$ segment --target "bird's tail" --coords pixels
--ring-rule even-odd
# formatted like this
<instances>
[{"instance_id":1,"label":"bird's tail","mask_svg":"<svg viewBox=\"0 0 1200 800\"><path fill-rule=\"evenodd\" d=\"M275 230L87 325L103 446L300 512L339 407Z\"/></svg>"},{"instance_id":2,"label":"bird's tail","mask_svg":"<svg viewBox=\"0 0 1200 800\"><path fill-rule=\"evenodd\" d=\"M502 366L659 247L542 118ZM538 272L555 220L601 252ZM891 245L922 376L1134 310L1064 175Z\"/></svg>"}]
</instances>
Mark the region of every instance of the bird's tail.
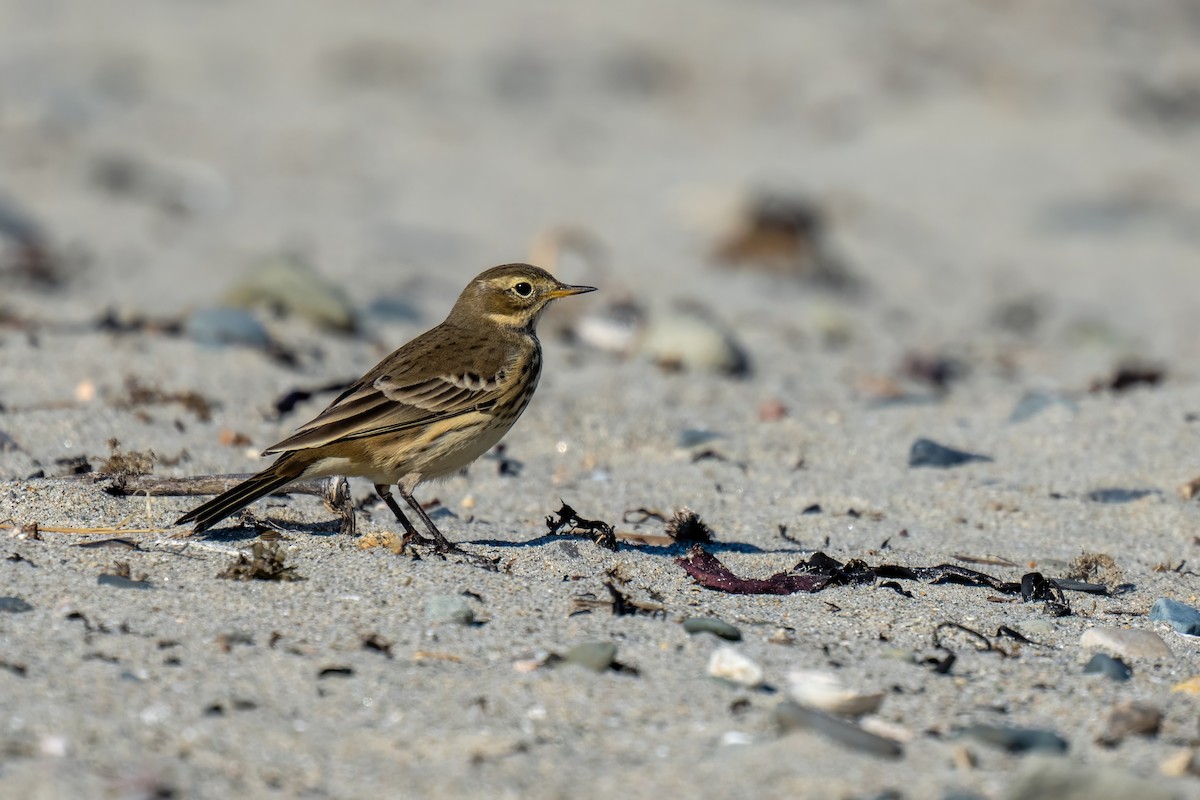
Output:
<instances>
[{"instance_id":1,"label":"bird's tail","mask_svg":"<svg viewBox=\"0 0 1200 800\"><path fill-rule=\"evenodd\" d=\"M271 466L182 516L173 524L178 525L194 523L194 531L198 533L206 530L252 502L284 486L300 477L307 465L290 453L285 453Z\"/></svg>"}]
</instances>

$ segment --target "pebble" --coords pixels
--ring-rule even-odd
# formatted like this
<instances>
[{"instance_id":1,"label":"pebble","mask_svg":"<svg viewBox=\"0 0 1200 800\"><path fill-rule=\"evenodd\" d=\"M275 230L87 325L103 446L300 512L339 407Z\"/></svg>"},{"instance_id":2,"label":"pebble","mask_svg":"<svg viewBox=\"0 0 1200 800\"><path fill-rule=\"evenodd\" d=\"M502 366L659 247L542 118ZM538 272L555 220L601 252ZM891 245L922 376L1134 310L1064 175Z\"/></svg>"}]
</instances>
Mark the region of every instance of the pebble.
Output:
<instances>
[{"instance_id":1,"label":"pebble","mask_svg":"<svg viewBox=\"0 0 1200 800\"><path fill-rule=\"evenodd\" d=\"M977 461L992 462L993 458L983 455L975 454L950 448L928 439L921 438L915 441L911 447L908 463L910 467L927 467L947 468Z\"/></svg>"},{"instance_id":2,"label":"pebble","mask_svg":"<svg viewBox=\"0 0 1200 800\"><path fill-rule=\"evenodd\" d=\"M1102 488L1088 493L1087 498L1092 501L1104 504L1122 504L1136 501L1152 495L1161 495L1161 491L1150 489Z\"/></svg>"},{"instance_id":3,"label":"pebble","mask_svg":"<svg viewBox=\"0 0 1200 800\"><path fill-rule=\"evenodd\" d=\"M33 610L33 606L23 599L15 596L2 596L0 599L0 612L11 613L21 613Z\"/></svg>"},{"instance_id":4,"label":"pebble","mask_svg":"<svg viewBox=\"0 0 1200 800\"><path fill-rule=\"evenodd\" d=\"M426 620L434 624L449 623L463 625L471 625L475 620L474 612L465 599L459 595L434 595L426 601L424 612Z\"/></svg>"},{"instance_id":5,"label":"pebble","mask_svg":"<svg viewBox=\"0 0 1200 800\"><path fill-rule=\"evenodd\" d=\"M192 311L184 321L183 329L186 336L196 343L210 347L220 347L232 345L239 345L263 349L270 348L271 340L266 328L251 314L239 309L220 307L208 307Z\"/></svg>"},{"instance_id":6,"label":"pebble","mask_svg":"<svg viewBox=\"0 0 1200 800\"><path fill-rule=\"evenodd\" d=\"M1195 777L1200 776L1200 751L1193 748L1185 748L1178 751L1160 764L1160 770L1165 776L1178 778L1185 777Z\"/></svg>"},{"instance_id":7,"label":"pebble","mask_svg":"<svg viewBox=\"0 0 1200 800\"><path fill-rule=\"evenodd\" d=\"M1085 648L1098 648L1120 657L1131 658L1164 659L1172 657L1172 652L1163 639L1156 633L1147 630L1104 627L1093 627L1084 632L1080 639L1080 645Z\"/></svg>"},{"instance_id":8,"label":"pebble","mask_svg":"<svg viewBox=\"0 0 1200 800\"><path fill-rule=\"evenodd\" d=\"M648 324L638 346L639 352L659 365L691 370L707 370L739 376L747 374L750 368L749 360L743 349L734 339L731 333L700 308L688 308L658 314Z\"/></svg>"},{"instance_id":9,"label":"pebble","mask_svg":"<svg viewBox=\"0 0 1200 800\"><path fill-rule=\"evenodd\" d=\"M1132 675L1132 669L1121 660L1103 653L1095 653L1084 668L1084 674L1100 674L1116 681L1123 682L1129 680Z\"/></svg>"},{"instance_id":10,"label":"pebble","mask_svg":"<svg viewBox=\"0 0 1200 800\"><path fill-rule=\"evenodd\" d=\"M873 755L886 758L898 758L903 756L903 747L899 743L867 731L852 722L785 700L774 709L773 718L781 731L806 730L816 732L846 747Z\"/></svg>"},{"instance_id":11,"label":"pebble","mask_svg":"<svg viewBox=\"0 0 1200 800\"><path fill-rule=\"evenodd\" d=\"M686 428L681 431L677 439L677 446L684 449L696 447L706 444L723 436L718 432L700 428Z\"/></svg>"},{"instance_id":12,"label":"pebble","mask_svg":"<svg viewBox=\"0 0 1200 800\"><path fill-rule=\"evenodd\" d=\"M622 302L608 305L597 311L587 313L576 319L570 331L578 341L590 347L622 355L628 354L636 346L638 336L645 323L645 315L642 309L632 302Z\"/></svg>"},{"instance_id":13,"label":"pebble","mask_svg":"<svg viewBox=\"0 0 1200 800\"><path fill-rule=\"evenodd\" d=\"M1178 800L1175 793L1156 783L1136 776L1122 769L1090 763L1086 764L1063 758L1037 757L1028 760L1002 797L1006 800L1131 800Z\"/></svg>"},{"instance_id":14,"label":"pebble","mask_svg":"<svg viewBox=\"0 0 1200 800\"><path fill-rule=\"evenodd\" d=\"M1052 634L1055 630L1055 625L1049 620L1042 618L1037 618L1024 621L1019 626L1020 632L1030 639L1039 636L1046 636Z\"/></svg>"},{"instance_id":15,"label":"pebble","mask_svg":"<svg viewBox=\"0 0 1200 800\"><path fill-rule=\"evenodd\" d=\"M20 445L8 434L2 430L0 430L0 452L11 452L20 451L21 449Z\"/></svg>"},{"instance_id":16,"label":"pebble","mask_svg":"<svg viewBox=\"0 0 1200 800\"><path fill-rule=\"evenodd\" d=\"M1056 406L1061 406L1073 414L1078 410L1078 403L1067 394L1056 392L1048 392L1032 391L1023 395L1014 408L1009 417L1009 423L1018 423L1026 421L1043 412Z\"/></svg>"},{"instance_id":17,"label":"pebble","mask_svg":"<svg viewBox=\"0 0 1200 800\"><path fill-rule=\"evenodd\" d=\"M1128 701L1114 705L1107 715L1105 732L1100 741L1108 744L1115 744L1130 735L1140 735L1152 737L1158 734L1163 718L1163 713L1156 707Z\"/></svg>"},{"instance_id":18,"label":"pebble","mask_svg":"<svg viewBox=\"0 0 1200 800\"><path fill-rule=\"evenodd\" d=\"M613 643L607 641L584 642L571 648L562 656L564 662L581 666L596 672L604 672L614 664L618 647Z\"/></svg>"},{"instance_id":19,"label":"pebble","mask_svg":"<svg viewBox=\"0 0 1200 800\"><path fill-rule=\"evenodd\" d=\"M743 638L740 630L736 627L719 619L708 617L689 617L682 622L682 627L688 634L710 633L728 641L739 641Z\"/></svg>"},{"instance_id":20,"label":"pebble","mask_svg":"<svg viewBox=\"0 0 1200 800\"><path fill-rule=\"evenodd\" d=\"M761 667L732 647L723 646L713 652L708 663L707 671L710 676L737 684L753 688L762 685L765 676Z\"/></svg>"},{"instance_id":21,"label":"pebble","mask_svg":"<svg viewBox=\"0 0 1200 800\"><path fill-rule=\"evenodd\" d=\"M319 327L342 332L352 332L357 328L357 322L354 309L341 287L324 278L306 260L294 255L278 255L264 260L249 269L243 278L227 290L222 299L223 303L234 308L247 309L263 307L301 318Z\"/></svg>"},{"instance_id":22,"label":"pebble","mask_svg":"<svg viewBox=\"0 0 1200 800\"><path fill-rule=\"evenodd\" d=\"M1148 616L1152 620L1168 622L1179 634L1190 636L1200 636L1200 611L1192 607L1169 598L1159 598L1153 605Z\"/></svg>"},{"instance_id":23,"label":"pebble","mask_svg":"<svg viewBox=\"0 0 1200 800\"><path fill-rule=\"evenodd\" d=\"M831 672L808 670L795 670L788 674L788 690L791 698L801 705L841 716L858 717L876 711L883 702L884 692L862 692L846 687L838 676Z\"/></svg>"},{"instance_id":24,"label":"pebble","mask_svg":"<svg viewBox=\"0 0 1200 800\"><path fill-rule=\"evenodd\" d=\"M1067 752L1068 742L1053 731L1037 729L978 724L964 728L959 734L1000 748L1012 753L1022 753L1040 751L1059 753Z\"/></svg>"}]
</instances>

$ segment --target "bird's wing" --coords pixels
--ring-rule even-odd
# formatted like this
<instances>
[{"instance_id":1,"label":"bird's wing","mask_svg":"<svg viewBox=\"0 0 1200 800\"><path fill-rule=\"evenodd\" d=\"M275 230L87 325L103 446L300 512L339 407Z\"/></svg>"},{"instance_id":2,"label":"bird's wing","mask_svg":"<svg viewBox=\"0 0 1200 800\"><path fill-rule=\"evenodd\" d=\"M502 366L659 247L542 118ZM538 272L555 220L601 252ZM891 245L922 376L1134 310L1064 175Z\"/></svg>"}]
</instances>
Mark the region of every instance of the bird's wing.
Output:
<instances>
[{"instance_id":1,"label":"bird's wing","mask_svg":"<svg viewBox=\"0 0 1200 800\"><path fill-rule=\"evenodd\" d=\"M442 337L431 336L433 330L393 353L331 403L322 413L298 429L295 434L263 451L267 454L320 447L340 442L409 430L471 412L487 412L493 407L512 368L510 353L504 348L482 336L463 342L460 334L448 358L441 350L446 347Z\"/></svg>"}]
</instances>

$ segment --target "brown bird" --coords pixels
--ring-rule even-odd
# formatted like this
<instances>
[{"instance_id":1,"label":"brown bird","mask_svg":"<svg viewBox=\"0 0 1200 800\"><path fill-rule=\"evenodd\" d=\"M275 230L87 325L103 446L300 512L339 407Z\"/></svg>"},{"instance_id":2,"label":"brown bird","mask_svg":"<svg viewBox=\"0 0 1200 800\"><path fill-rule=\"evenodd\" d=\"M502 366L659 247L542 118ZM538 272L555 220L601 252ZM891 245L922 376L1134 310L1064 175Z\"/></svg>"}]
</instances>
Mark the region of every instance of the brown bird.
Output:
<instances>
[{"instance_id":1,"label":"brown bird","mask_svg":"<svg viewBox=\"0 0 1200 800\"><path fill-rule=\"evenodd\" d=\"M507 264L484 271L466 286L445 321L394 351L287 439L266 449L263 454L281 454L270 467L181 517L175 524L194 523L195 532L202 532L257 499L296 480L335 475L368 478L406 531L406 539L434 546L440 552L458 551L442 534L411 493L423 481L457 473L499 442L528 405L539 379L543 356L536 332L537 320L548 304L558 298L593 291L595 287L564 285L543 269L525 264ZM433 537L432 541L420 535L393 498L390 488L393 484Z\"/></svg>"}]
</instances>

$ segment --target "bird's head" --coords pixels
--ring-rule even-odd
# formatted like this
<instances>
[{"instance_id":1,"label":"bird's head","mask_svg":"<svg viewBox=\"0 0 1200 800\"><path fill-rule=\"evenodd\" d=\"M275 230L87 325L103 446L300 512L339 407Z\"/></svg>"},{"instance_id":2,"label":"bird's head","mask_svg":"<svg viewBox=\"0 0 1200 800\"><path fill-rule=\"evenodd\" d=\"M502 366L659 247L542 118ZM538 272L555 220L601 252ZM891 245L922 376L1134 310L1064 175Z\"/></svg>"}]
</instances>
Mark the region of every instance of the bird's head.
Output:
<instances>
[{"instance_id":1,"label":"bird's head","mask_svg":"<svg viewBox=\"0 0 1200 800\"><path fill-rule=\"evenodd\" d=\"M493 267L478 275L463 291L450 314L449 320L488 320L506 328L533 330L539 315L551 301L562 297L594 291L594 287L563 284L542 268L526 264L517 263Z\"/></svg>"}]
</instances>

